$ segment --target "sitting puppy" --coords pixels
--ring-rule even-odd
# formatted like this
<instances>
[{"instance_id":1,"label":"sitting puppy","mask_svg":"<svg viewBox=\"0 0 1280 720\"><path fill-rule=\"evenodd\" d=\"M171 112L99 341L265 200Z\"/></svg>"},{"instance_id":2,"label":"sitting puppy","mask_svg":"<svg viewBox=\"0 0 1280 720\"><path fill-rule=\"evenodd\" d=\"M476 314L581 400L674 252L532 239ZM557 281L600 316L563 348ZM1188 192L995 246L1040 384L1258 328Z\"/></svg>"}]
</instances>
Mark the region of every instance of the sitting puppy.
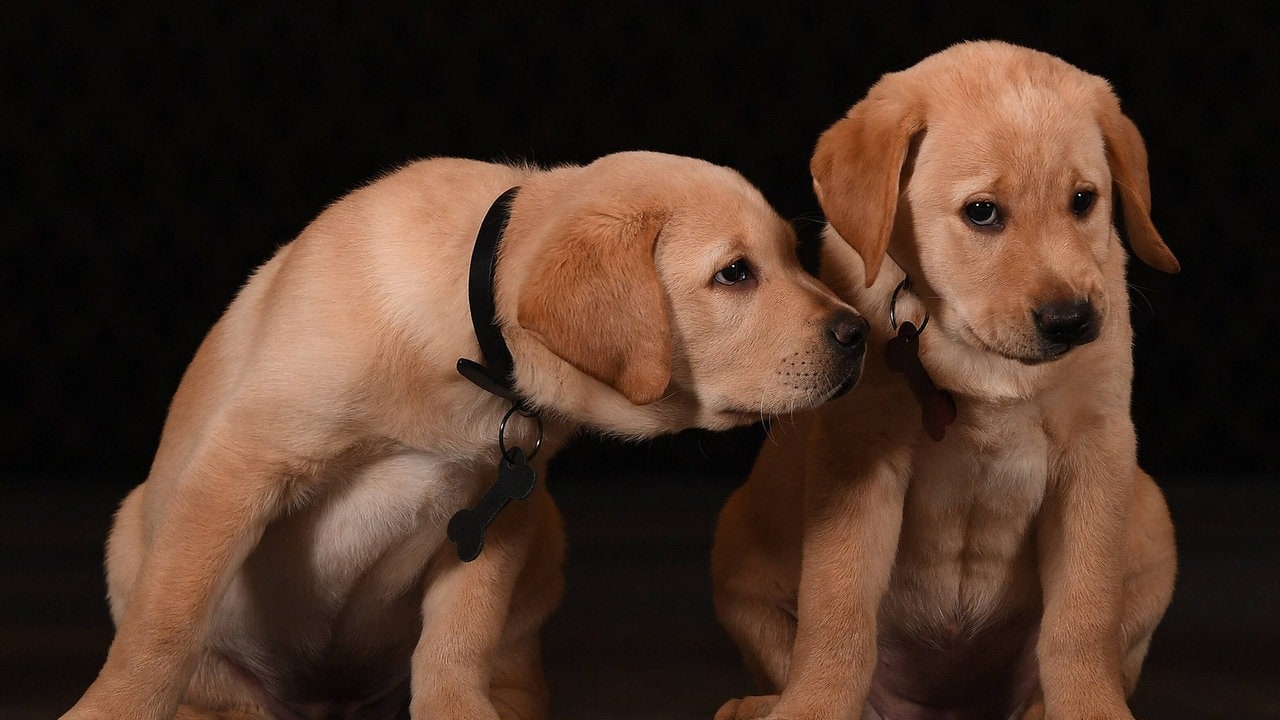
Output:
<instances>
[{"instance_id":1,"label":"sitting puppy","mask_svg":"<svg viewBox=\"0 0 1280 720\"><path fill-rule=\"evenodd\" d=\"M724 429L826 401L853 385L860 373L866 322L799 266L792 229L738 173L699 160L637 151L607 156L589 165L541 169L447 158L415 162L337 201L255 273L200 346L176 393L149 477L123 501L107 544L107 575L116 634L98 678L64 718L540 718L549 704L540 667L539 629L561 597L563 543L557 511L537 478L556 449L583 427L634 439L696 427Z\"/></svg>"},{"instance_id":2,"label":"sitting puppy","mask_svg":"<svg viewBox=\"0 0 1280 720\"><path fill-rule=\"evenodd\" d=\"M1130 406L1132 365L1126 254L1111 218L1121 208L1128 243L1142 260L1166 272L1179 266L1152 224L1145 146L1106 82L1045 53L1001 43L957 44L905 71L886 75L819 139L810 168L827 220L821 276L872 323L869 360L855 392L790 428L777 428L746 482L728 501L718 525L712 557L716 610L766 694L728 702L717 717L938 719L1131 718L1125 698L1133 690L1154 629L1171 599L1175 570L1174 535L1162 493L1138 466Z\"/></svg>"}]
</instances>

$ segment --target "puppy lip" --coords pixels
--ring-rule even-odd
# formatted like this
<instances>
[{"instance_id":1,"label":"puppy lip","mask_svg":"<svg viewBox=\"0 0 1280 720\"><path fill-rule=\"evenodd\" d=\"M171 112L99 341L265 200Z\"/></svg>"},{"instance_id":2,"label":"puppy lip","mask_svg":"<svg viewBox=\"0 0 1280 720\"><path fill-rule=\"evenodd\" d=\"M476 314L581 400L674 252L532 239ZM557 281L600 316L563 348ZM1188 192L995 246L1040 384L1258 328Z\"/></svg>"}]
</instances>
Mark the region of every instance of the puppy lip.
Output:
<instances>
[{"instance_id":1,"label":"puppy lip","mask_svg":"<svg viewBox=\"0 0 1280 720\"><path fill-rule=\"evenodd\" d=\"M826 399L826 401L834 400L846 394L855 387L861 375L861 367L856 367L850 373L847 378L837 385L830 395Z\"/></svg>"},{"instance_id":2,"label":"puppy lip","mask_svg":"<svg viewBox=\"0 0 1280 720\"><path fill-rule=\"evenodd\" d=\"M865 342L860 348L848 354L842 365L847 363L848 371L844 378L835 384L829 395L824 398L823 402L833 400L847 394L857 383L861 377L866 351Z\"/></svg>"},{"instance_id":3,"label":"puppy lip","mask_svg":"<svg viewBox=\"0 0 1280 720\"><path fill-rule=\"evenodd\" d=\"M1021 351L1000 346L987 340L971 328L966 328L966 335L972 339L971 344L981 351L1030 366L1039 365L1054 362L1064 357L1076 348L1092 342L1096 336L1070 343L1046 341L1042 339L1039 345L1033 348Z\"/></svg>"},{"instance_id":4,"label":"puppy lip","mask_svg":"<svg viewBox=\"0 0 1280 720\"><path fill-rule=\"evenodd\" d=\"M1052 363L1062 359L1076 349L1089 342L1085 341L1074 343L1044 343L1037 354L1024 356L1000 353L1006 357L1016 360L1026 365L1039 365Z\"/></svg>"},{"instance_id":5,"label":"puppy lip","mask_svg":"<svg viewBox=\"0 0 1280 720\"><path fill-rule=\"evenodd\" d=\"M1051 362L1060 359L1079 347L1086 345L1092 342L1097 337L1090 337L1073 342L1046 342L1042 345L1040 361Z\"/></svg>"},{"instance_id":6,"label":"puppy lip","mask_svg":"<svg viewBox=\"0 0 1280 720\"><path fill-rule=\"evenodd\" d=\"M1056 360L1066 353L1071 348L1066 346L1054 352L1042 347L1040 349L1028 352L1018 352L999 347L989 343L976 334L972 334L977 341L974 345L983 352L1027 365L1036 365Z\"/></svg>"},{"instance_id":7,"label":"puppy lip","mask_svg":"<svg viewBox=\"0 0 1280 720\"><path fill-rule=\"evenodd\" d=\"M1062 358L1069 353L1072 347L1064 344L1057 344L1053 347L1045 347L1038 355L1022 356L1006 356L1020 362L1025 365L1032 366L1047 364L1052 363Z\"/></svg>"}]
</instances>

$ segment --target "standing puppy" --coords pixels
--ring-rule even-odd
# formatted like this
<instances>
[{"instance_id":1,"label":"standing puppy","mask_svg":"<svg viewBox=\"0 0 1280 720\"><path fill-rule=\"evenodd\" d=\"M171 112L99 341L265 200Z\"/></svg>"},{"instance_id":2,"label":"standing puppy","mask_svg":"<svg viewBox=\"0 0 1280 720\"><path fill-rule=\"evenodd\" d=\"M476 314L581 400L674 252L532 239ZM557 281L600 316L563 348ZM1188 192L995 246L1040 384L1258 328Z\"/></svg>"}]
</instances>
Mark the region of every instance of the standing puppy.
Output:
<instances>
[{"instance_id":1,"label":"standing puppy","mask_svg":"<svg viewBox=\"0 0 1280 720\"><path fill-rule=\"evenodd\" d=\"M766 695L727 702L718 717L934 719L1123 718L1154 629L1170 601L1175 573L1174 536L1162 494L1138 465L1130 407L1132 366L1126 255L1112 217L1121 216L1129 244L1141 259L1167 273L1179 266L1151 223L1146 153L1139 133L1105 82L1047 54L1002 43L976 42L954 46L902 72L886 75L818 141L810 169L828 221L821 276L871 322L872 332L864 378L850 396L826 406L764 448L748 481L724 507L712 553L716 609Z\"/></svg>"},{"instance_id":2,"label":"standing puppy","mask_svg":"<svg viewBox=\"0 0 1280 720\"><path fill-rule=\"evenodd\" d=\"M654 153L620 153L587 165L546 169L437 158L409 165L337 201L255 273L199 348L173 399L151 474L123 501L108 541L107 575L116 635L98 678L64 718L138 720L169 718L384 719L541 718L548 704L539 658L539 628L560 599L563 544L558 515L541 482L549 456L582 426L636 439L693 427L722 429L825 401L853 384L861 368L865 322L798 265L793 231L739 174L703 161Z\"/></svg>"}]
</instances>

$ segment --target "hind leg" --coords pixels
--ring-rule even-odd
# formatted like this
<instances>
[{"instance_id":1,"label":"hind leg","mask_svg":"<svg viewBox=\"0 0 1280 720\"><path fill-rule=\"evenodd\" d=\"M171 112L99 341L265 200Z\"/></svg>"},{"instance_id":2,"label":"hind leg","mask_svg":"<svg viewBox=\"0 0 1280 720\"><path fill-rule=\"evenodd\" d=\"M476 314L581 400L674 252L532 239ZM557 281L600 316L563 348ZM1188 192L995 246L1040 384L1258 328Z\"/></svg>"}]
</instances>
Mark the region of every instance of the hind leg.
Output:
<instances>
[{"instance_id":1,"label":"hind leg","mask_svg":"<svg viewBox=\"0 0 1280 720\"><path fill-rule=\"evenodd\" d=\"M244 678L237 670L219 656L206 651L202 656L175 719L180 720L271 720L272 714L257 702L257 697Z\"/></svg>"},{"instance_id":2,"label":"hind leg","mask_svg":"<svg viewBox=\"0 0 1280 720\"><path fill-rule=\"evenodd\" d=\"M796 635L795 596L784 589L798 587L798 578L789 577L784 565L773 557L756 533L757 525L750 520L747 494L741 490L730 497L720 517L712 549L713 602L717 617L742 654L743 662L758 691L766 693L777 693L785 686L790 667L790 658ZM729 700L716 715L720 719L758 717L768 714L778 699L776 694Z\"/></svg>"},{"instance_id":3,"label":"hind leg","mask_svg":"<svg viewBox=\"0 0 1280 720\"><path fill-rule=\"evenodd\" d=\"M222 660L205 652L201 659L175 718L179 720L268 720L271 716L256 703L241 677ZM127 607L140 566L148 544L143 508L147 500L147 483L142 483L131 491L118 508L107 543L106 568L109 601L113 619L118 622Z\"/></svg>"},{"instance_id":4,"label":"hind leg","mask_svg":"<svg viewBox=\"0 0 1280 720\"><path fill-rule=\"evenodd\" d=\"M1133 694L1156 627L1171 601L1176 573L1176 548L1174 531L1167 505L1159 488L1149 475L1139 469L1136 480L1129 540L1129 565L1124 587L1124 600L1122 622L1123 646L1126 650L1121 667L1126 695Z\"/></svg>"}]
</instances>

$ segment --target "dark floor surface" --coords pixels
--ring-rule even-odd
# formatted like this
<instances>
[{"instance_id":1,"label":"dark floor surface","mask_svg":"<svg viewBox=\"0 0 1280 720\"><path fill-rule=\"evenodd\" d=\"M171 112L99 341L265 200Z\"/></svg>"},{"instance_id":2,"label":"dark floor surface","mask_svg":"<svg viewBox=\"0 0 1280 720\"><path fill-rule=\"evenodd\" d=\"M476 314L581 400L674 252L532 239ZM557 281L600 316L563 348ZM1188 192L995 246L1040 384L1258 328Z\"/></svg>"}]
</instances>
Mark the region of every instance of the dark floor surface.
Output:
<instances>
[{"instance_id":1,"label":"dark floor surface","mask_svg":"<svg viewBox=\"0 0 1280 720\"><path fill-rule=\"evenodd\" d=\"M545 663L553 690L553 718L708 720L725 698L749 690L735 652L715 621L710 607L707 557L714 516L732 484L699 484L672 476L591 484L580 478L551 476L551 487L563 510L570 539L567 596L545 631ZM1162 479L1179 532L1180 575L1172 606L1158 631L1133 706L1138 717L1159 720L1280 720L1280 478L1192 478ZM113 483L86 490L82 484L9 482L0 497L0 720L56 718L92 680L111 637L101 573L101 549L113 507L127 488Z\"/></svg>"}]
</instances>

